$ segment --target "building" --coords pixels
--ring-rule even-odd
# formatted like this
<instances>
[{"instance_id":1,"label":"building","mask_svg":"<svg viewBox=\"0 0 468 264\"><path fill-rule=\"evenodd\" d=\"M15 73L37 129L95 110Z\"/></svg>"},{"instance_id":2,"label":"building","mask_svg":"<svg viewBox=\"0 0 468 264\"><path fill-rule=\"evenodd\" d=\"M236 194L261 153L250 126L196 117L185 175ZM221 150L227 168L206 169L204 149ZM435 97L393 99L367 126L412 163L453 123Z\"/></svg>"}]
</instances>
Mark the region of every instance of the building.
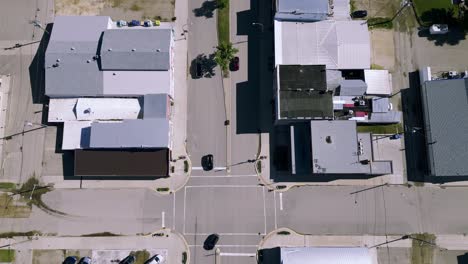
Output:
<instances>
[{"instance_id":1,"label":"building","mask_svg":"<svg viewBox=\"0 0 468 264\"><path fill-rule=\"evenodd\" d=\"M340 120L326 121L328 120L315 120L305 123L292 124L289 126L290 132L290 162L289 173L300 176L302 179L306 174L312 181L315 176L326 175L332 176L335 175L365 175L372 176L383 175L392 173L392 161L377 161L373 159L372 138L370 133L357 133L356 121Z\"/></svg>"},{"instance_id":2,"label":"building","mask_svg":"<svg viewBox=\"0 0 468 264\"><path fill-rule=\"evenodd\" d=\"M424 132L426 139L427 159L428 163L429 175L435 177L451 177L468 176L468 90L468 79L453 79L449 80L442 80L426 81L421 88L421 93L424 121Z\"/></svg>"},{"instance_id":3,"label":"building","mask_svg":"<svg viewBox=\"0 0 468 264\"><path fill-rule=\"evenodd\" d=\"M75 152L75 175L84 176L141 176L164 177L169 175L169 163L172 145L172 133L171 108L174 96L173 65L173 31L169 26L120 28L107 16L57 16L55 20L48 47L45 56L45 93L49 98L49 122L63 123L63 132L62 149ZM152 164L143 164L151 160Z\"/></svg>"},{"instance_id":4,"label":"building","mask_svg":"<svg viewBox=\"0 0 468 264\"><path fill-rule=\"evenodd\" d=\"M275 40L275 65L285 64L316 65L326 65L326 69L370 69L370 35L366 24L359 21L342 21L328 20L311 23L305 23L287 22L274 20Z\"/></svg>"},{"instance_id":5,"label":"building","mask_svg":"<svg viewBox=\"0 0 468 264\"><path fill-rule=\"evenodd\" d=\"M373 257L368 248L354 247L280 247L265 249L259 250L259 264L299 264L308 263L313 264L317 263L338 264L366 264L377 263L376 257Z\"/></svg>"}]
</instances>

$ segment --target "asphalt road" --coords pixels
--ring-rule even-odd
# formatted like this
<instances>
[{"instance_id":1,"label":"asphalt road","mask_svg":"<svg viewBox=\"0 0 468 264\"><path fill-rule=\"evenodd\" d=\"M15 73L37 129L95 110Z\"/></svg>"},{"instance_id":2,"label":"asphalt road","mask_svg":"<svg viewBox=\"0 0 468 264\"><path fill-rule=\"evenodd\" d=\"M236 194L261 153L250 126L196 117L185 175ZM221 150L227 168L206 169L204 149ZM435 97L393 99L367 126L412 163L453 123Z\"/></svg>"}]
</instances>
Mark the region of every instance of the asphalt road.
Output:
<instances>
[{"instance_id":1,"label":"asphalt road","mask_svg":"<svg viewBox=\"0 0 468 264\"><path fill-rule=\"evenodd\" d=\"M188 152L191 158L193 167L201 168L201 157L211 153L214 157L214 167L226 167L226 155L227 151L226 128L223 123L226 119L226 114L221 74L219 67L214 67L212 76L189 80L188 87L187 140L187 146ZM208 15L198 15L192 10L201 9L205 0L194 0L189 2L189 14L188 18L189 24L189 41L188 56L189 64L193 65L192 61L199 55L209 55L213 53L218 44L216 32L216 20L215 13ZM211 8L205 8L204 11L210 13Z\"/></svg>"}]
</instances>

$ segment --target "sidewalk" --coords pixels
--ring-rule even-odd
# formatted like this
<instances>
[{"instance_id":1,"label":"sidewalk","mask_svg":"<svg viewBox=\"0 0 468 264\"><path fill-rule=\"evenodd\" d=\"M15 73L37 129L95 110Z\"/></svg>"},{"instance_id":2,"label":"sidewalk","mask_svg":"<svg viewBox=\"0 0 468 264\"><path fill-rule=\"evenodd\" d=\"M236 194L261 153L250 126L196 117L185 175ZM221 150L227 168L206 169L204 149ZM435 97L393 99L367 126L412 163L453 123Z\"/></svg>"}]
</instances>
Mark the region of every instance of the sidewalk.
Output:
<instances>
[{"instance_id":1,"label":"sidewalk","mask_svg":"<svg viewBox=\"0 0 468 264\"><path fill-rule=\"evenodd\" d=\"M23 252L29 250L89 250L93 251L112 250L116 251L118 250L127 251L146 250L148 251L157 249L167 251L167 263L181 263L181 259L184 252L187 254L187 263L189 263L190 257L189 247L182 235L169 229L165 229L146 236L120 236L98 237L43 237L39 236L30 238L26 237L17 237L9 239L0 239L0 245L11 245L10 249ZM163 236L152 236L157 233L164 234Z\"/></svg>"},{"instance_id":2,"label":"sidewalk","mask_svg":"<svg viewBox=\"0 0 468 264\"><path fill-rule=\"evenodd\" d=\"M5 136L5 129L7 116L8 102L9 98L10 80L10 76L0 76L0 130L0 138L6 137ZM3 160L3 147L4 141L2 138L0 141L0 160Z\"/></svg>"}]
</instances>

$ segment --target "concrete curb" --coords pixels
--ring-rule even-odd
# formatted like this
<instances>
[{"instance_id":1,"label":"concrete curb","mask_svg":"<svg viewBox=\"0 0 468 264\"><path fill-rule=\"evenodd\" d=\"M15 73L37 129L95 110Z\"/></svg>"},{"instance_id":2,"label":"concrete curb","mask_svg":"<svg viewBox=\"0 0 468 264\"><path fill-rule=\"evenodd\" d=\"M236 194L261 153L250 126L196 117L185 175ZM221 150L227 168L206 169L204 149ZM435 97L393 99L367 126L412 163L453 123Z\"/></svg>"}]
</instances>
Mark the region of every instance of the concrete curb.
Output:
<instances>
[{"instance_id":1,"label":"concrete curb","mask_svg":"<svg viewBox=\"0 0 468 264\"><path fill-rule=\"evenodd\" d=\"M161 233L169 233L179 237L179 239L183 242L185 249L184 251L187 253L187 259L185 263L188 264L190 263L190 259L191 255L189 246L184 236L178 232L169 228L163 228L151 233L148 235L146 236L151 236L151 238L154 234Z\"/></svg>"},{"instance_id":2,"label":"concrete curb","mask_svg":"<svg viewBox=\"0 0 468 264\"><path fill-rule=\"evenodd\" d=\"M188 171L186 175L186 178L183 184L180 186L172 190L171 192L174 193L178 191L184 187L188 182L191 176L192 170L192 163L189 155L187 149L187 141L184 142L184 143L186 155L186 159L185 159L188 163Z\"/></svg>"}]
</instances>

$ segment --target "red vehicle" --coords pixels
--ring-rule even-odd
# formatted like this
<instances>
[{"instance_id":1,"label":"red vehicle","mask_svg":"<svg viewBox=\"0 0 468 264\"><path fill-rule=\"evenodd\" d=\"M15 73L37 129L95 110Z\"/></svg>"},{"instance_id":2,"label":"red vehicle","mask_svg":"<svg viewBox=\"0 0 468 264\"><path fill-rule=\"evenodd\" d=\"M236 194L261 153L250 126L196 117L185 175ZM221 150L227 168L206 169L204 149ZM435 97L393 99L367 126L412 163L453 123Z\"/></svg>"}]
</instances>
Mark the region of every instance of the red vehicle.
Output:
<instances>
[{"instance_id":1,"label":"red vehicle","mask_svg":"<svg viewBox=\"0 0 468 264\"><path fill-rule=\"evenodd\" d=\"M239 70L239 57L234 57L231 61L230 65L231 71L235 71Z\"/></svg>"}]
</instances>

